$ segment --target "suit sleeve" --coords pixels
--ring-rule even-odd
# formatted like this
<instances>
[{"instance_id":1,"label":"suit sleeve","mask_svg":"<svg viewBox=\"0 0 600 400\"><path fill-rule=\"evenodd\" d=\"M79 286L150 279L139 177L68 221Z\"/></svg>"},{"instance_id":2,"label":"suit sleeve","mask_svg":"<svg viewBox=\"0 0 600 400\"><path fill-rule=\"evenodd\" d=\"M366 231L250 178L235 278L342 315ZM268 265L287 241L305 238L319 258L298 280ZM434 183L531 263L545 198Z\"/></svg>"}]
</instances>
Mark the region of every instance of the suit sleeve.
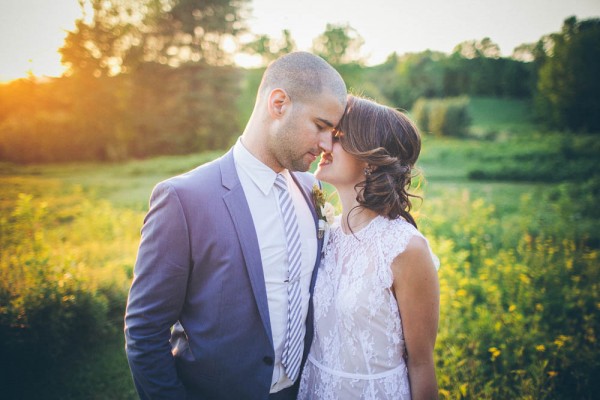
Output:
<instances>
[{"instance_id":1,"label":"suit sleeve","mask_svg":"<svg viewBox=\"0 0 600 400\"><path fill-rule=\"evenodd\" d=\"M190 265L190 247L187 223L180 200L174 188L167 181L156 186L151 196L149 213L145 217L133 280L130 290L125 318L126 352L136 388L140 398L180 399L185 398L185 390L177 374L169 340L171 335L170 329L178 319L185 299Z\"/></svg>"}]
</instances>

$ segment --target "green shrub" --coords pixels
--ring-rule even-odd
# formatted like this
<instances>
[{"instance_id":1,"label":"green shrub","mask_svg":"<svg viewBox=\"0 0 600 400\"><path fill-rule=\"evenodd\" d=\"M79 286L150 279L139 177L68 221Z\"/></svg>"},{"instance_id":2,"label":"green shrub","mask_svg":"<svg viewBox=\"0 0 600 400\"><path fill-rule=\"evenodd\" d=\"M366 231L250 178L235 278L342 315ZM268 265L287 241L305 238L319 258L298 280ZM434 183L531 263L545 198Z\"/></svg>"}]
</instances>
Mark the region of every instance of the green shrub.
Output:
<instances>
[{"instance_id":1,"label":"green shrub","mask_svg":"<svg viewBox=\"0 0 600 400\"><path fill-rule=\"evenodd\" d=\"M597 338L600 327L600 272L597 267L600 255L597 245L586 240L569 217L587 210L586 201L578 202L583 193L564 187L558 193L550 191L548 197L532 195L521 199L520 224L505 225L494 207L479 200L469 200L468 195L427 200L427 215L431 215L422 225L440 259L441 318L436 353L437 369L441 398L524 399L591 399L595 396L594 379L600 372L600 348ZM589 216L590 224L598 224L599 218L593 214Z\"/></svg>"},{"instance_id":2,"label":"green shrub","mask_svg":"<svg viewBox=\"0 0 600 400\"><path fill-rule=\"evenodd\" d=\"M600 327L600 232L597 228L600 221L600 181L596 174L574 183L529 185L465 182L466 171L473 166L502 161L504 152L509 164L547 151L570 160L591 159L597 150L593 141L578 137L572 141L549 136L527 137L506 144L472 140L425 138L424 170L431 183L425 182L425 202L416 202L419 224L440 259L441 318L435 353L441 399L595 399L595 377L600 375L600 350L597 338ZM66 190L56 181L46 179L50 175L75 177L92 186L103 187L103 195L117 190L131 197L134 186L145 199L160 171L185 169L194 164L195 156L150 160L119 166L94 166L27 168L27 176L13 177L13 167L4 168L0 183L0 327L2 380L12 378L17 391L29 383L29 397L0 383L6 398L135 398L122 343L122 319L143 214L86 197L81 190ZM73 333L88 332L95 328L105 347L87 341L95 334L74 338ZM48 356L67 343L76 344L57 357ZM41 350L35 355L25 341ZM51 325L47 336L40 335ZM36 333L27 327L36 325Z\"/></svg>"},{"instance_id":3,"label":"green shrub","mask_svg":"<svg viewBox=\"0 0 600 400\"><path fill-rule=\"evenodd\" d=\"M413 107L412 114L420 130L438 136L442 136L463 137L467 136L471 120L468 109L469 101L467 97L456 97L458 98L436 99L428 99L420 98Z\"/></svg>"},{"instance_id":4,"label":"green shrub","mask_svg":"<svg viewBox=\"0 0 600 400\"><path fill-rule=\"evenodd\" d=\"M583 182L600 173L600 140L594 135L572 137L561 134L546 133L522 137L516 137L511 141L496 143L476 156L478 163L468 171L468 178L476 180L547 182L562 182L566 181Z\"/></svg>"},{"instance_id":5,"label":"green shrub","mask_svg":"<svg viewBox=\"0 0 600 400\"><path fill-rule=\"evenodd\" d=\"M35 383L51 376L56 368L61 368L88 351L93 346L122 332L122 324L129 276L124 265L132 265L134 252L133 242L127 239L137 236L127 229L131 224L132 232L138 232L137 214L113 209L108 203L86 199L78 191L58 195L46 193L43 198L21 193L12 197L18 187L7 186L8 195L0 197L0 249L0 368L4 372L0 384L4 389L3 394L11 393L18 394L22 385ZM120 261L125 255L127 260Z\"/></svg>"},{"instance_id":6,"label":"green shrub","mask_svg":"<svg viewBox=\"0 0 600 400\"><path fill-rule=\"evenodd\" d=\"M419 98L415 103L412 108L411 113L412 117L417 126L422 133L430 132L429 121L429 103L427 99L423 98Z\"/></svg>"}]
</instances>

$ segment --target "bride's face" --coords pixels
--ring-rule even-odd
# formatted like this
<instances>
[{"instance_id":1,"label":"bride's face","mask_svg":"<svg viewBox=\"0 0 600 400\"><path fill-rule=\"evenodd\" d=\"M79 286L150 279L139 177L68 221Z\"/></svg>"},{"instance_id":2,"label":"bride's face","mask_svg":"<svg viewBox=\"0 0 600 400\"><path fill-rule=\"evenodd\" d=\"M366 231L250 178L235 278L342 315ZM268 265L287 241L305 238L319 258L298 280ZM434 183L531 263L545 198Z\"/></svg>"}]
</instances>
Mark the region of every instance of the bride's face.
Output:
<instances>
[{"instance_id":1,"label":"bride's face","mask_svg":"<svg viewBox=\"0 0 600 400\"><path fill-rule=\"evenodd\" d=\"M338 137L333 137L332 152L326 152L321 155L321 160L315 173L317 179L330 183L338 189L350 188L354 191L354 186L365 179L364 170L366 163L357 159L352 155L346 152L342 147Z\"/></svg>"}]
</instances>

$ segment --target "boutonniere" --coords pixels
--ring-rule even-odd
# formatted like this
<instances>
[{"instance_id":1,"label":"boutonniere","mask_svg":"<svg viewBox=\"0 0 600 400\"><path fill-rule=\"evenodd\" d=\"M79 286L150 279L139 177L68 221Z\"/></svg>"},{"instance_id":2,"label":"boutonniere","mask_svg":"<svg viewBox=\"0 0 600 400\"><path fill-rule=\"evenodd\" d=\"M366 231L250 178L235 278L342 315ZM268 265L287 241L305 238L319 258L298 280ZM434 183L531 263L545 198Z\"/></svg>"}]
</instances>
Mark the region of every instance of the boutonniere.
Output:
<instances>
[{"instance_id":1,"label":"boutonniere","mask_svg":"<svg viewBox=\"0 0 600 400\"><path fill-rule=\"evenodd\" d=\"M329 231L329 227L334 221L335 214L335 210L332 204L326 201L326 196L324 192L319 187L315 182L312 193L314 203L318 218L318 238L323 239L325 235Z\"/></svg>"}]
</instances>

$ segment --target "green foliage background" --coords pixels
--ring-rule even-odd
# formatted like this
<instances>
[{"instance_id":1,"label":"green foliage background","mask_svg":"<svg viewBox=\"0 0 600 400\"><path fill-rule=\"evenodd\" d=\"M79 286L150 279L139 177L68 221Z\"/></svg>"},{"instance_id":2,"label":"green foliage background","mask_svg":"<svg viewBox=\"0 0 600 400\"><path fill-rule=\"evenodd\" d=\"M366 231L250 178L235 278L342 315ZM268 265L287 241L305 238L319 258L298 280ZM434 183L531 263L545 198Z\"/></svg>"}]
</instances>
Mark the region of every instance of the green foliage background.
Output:
<instances>
[{"instance_id":1,"label":"green foliage background","mask_svg":"<svg viewBox=\"0 0 600 400\"><path fill-rule=\"evenodd\" d=\"M383 64L367 68L358 56L362 38L350 25L329 25L312 48L336 67L351 91L409 111L425 136L419 165L424 172L415 189L425 200L415 205L416 219L441 261L441 319L435 356L441 399L591 399L597 397L594 384L600 374L598 334L600 330L599 251L600 140L599 103L600 20L577 21L574 17L565 20L561 31L519 47L520 57L503 58L490 38L460 43L451 55L429 51L403 55L391 54ZM151 188L161 180L216 158L235 141L250 115L263 68L248 70L235 67L222 44L242 33L245 1L84 0L92 9L88 20L80 19L68 34L61 52L68 74L45 82L31 78L0 85L0 369L0 397L32 399L135 399L123 347L123 314L143 218ZM280 41L262 35L245 48L267 61L294 49L294 40L285 30Z\"/></svg>"},{"instance_id":2,"label":"green foliage background","mask_svg":"<svg viewBox=\"0 0 600 400\"><path fill-rule=\"evenodd\" d=\"M531 156L561 152L562 142L549 133L544 146L538 146L540 132L522 110L526 102L474 98L468 103L476 132L494 132L494 137L461 139L425 136L419 165L424 175L417 190L425 199L415 204L417 220L440 260L441 316L435 355L441 399L590 399L595 397L595 379L600 371L598 336L600 328L600 296L598 263L600 239L596 201L600 193L599 169L580 177L576 169L565 179L547 181L534 174L536 166L522 166L533 174L527 183L508 178L501 181L468 179L474 171L483 170L500 144L508 156L497 162L508 170L525 146ZM123 348L122 321L127 290L131 278L140 229L150 191L156 182L219 156L221 151L110 164L75 163L66 165L0 165L0 300L1 370L9 372L2 375L2 395L8 398L85 399L91 398L134 399L135 395ZM585 158L588 146L573 146L571 150Z\"/></svg>"}]
</instances>

